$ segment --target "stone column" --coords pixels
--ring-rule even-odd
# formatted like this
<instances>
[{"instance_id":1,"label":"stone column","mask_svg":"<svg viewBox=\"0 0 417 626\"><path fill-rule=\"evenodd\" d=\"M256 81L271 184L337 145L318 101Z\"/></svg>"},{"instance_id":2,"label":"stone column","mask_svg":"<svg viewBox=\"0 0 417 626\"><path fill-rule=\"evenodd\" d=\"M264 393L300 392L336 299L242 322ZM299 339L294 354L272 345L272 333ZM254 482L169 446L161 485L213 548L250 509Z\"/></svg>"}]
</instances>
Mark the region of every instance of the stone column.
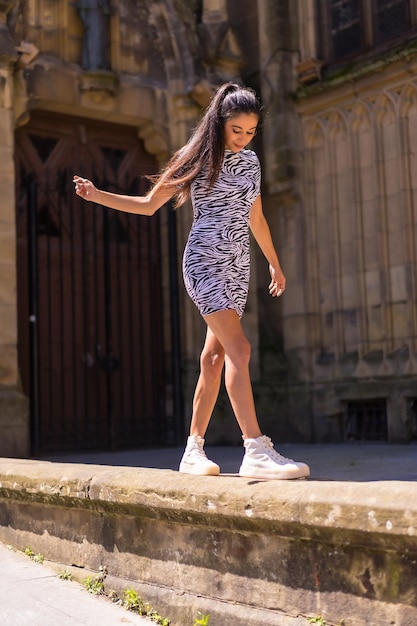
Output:
<instances>
[{"instance_id":1,"label":"stone column","mask_svg":"<svg viewBox=\"0 0 417 626\"><path fill-rule=\"evenodd\" d=\"M1 192L0 215L0 391L0 456L27 456L29 452L29 419L28 402L21 391L19 379L17 343L17 300L16 277L16 237L15 212L14 139L13 91L13 73L17 55L12 39L7 27L7 13L16 5L14 1L0 0L0 7L0 188Z\"/></svg>"},{"instance_id":2,"label":"stone column","mask_svg":"<svg viewBox=\"0 0 417 626\"><path fill-rule=\"evenodd\" d=\"M298 41L297 4L291 0L277 0L273 2L258 2L258 20L260 55L260 74L262 102L267 112L263 127L263 157L264 209L287 281L286 293L277 302L260 291L258 300L263 312L261 324L265 323L269 338L268 348L271 354L263 356L268 359L268 369L275 374L277 394L281 385L282 398L287 398L288 405L276 406L275 413L288 415L289 432L295 431L297 438L309 439L311 427L305 417L308 413L308 396L305 392L304 386L308 377L307 365L303 359L305 350L307 327L306 328L303 258L302 206L299 181L302 170L302 139L300 122L290 96L296 86L296 65L299 60ZM278 436L288 436L279 430ZM279 362L286 364L279 370ZM274 433L272 424L270 432Z\"/></svg>"}]
</instances>

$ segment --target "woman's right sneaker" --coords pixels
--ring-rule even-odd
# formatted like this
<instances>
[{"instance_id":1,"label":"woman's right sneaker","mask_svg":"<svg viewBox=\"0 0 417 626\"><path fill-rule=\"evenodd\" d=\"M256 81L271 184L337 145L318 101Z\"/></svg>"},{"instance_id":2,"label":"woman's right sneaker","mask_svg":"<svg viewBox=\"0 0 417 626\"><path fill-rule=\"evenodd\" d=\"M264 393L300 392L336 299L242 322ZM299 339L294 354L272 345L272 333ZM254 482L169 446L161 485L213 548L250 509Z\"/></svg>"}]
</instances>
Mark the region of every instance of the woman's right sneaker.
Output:
<instances>
[{"instance_id":1,"label":"woman's right sneaker","mask_svg":"<svg viewBox=\"0 0 417 626\"><path fill-rule=\"evenodd\" d=\"M179 471L182 473L197 475L211 475L216 476L220 474L220 467L215 463L208 459L203 449L204 443L204 439L200 436L193 435L188 437L186 448L179 467Z\"/></svg>"},{"instance_id":2,"label":"woman's right sneaker","mask_svg":"<svg viewBox=\"0 0 417 626\"><path fill-rule=\"evenodd\" d=\"M279 479L283 480L305 478L310 475L310 468L304 463L296 462L283 456L276 451L270 438L264 435L254 438L248 438L244 440L245 454L239 472L240 476L249 478L268 479Z\"/></svg>"}]
</instances>

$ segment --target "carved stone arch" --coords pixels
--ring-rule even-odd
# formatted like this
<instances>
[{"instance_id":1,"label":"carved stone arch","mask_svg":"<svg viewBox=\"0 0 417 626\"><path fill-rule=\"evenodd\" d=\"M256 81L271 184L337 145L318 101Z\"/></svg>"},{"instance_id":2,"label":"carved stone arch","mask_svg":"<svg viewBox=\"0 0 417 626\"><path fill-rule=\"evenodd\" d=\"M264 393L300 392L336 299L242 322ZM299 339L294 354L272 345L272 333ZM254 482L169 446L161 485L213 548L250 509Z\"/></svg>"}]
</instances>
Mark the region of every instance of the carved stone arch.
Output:
<instances>
[{"instance_id":1,"label":"carved stone arch","mask_svg":"<svg viewBox=\"0 0 417 626\"><path fill-rule=\"evenodd\" d=\"M304 139L306 148L314 148L321 147L325 142L325 132L324 127L321 121L316 118L309 118L304 120L303 126L304 128Z\"/></svg>"},{"instance_id":2,"label":"carved stone arch","mask_svg":"<svg viewBox=\"0 0 417 626\"><path fill-rule=\"evenodd\" d=\"M331 111L327 117L327 130L328 136L331 141L337 141L337 139L346 135L347 133L347 121L344 114L342 112L334 110L335 111Z\"/></svg>"},{"instance_id":3,"label":"carved stone arch","mask_svg":"<svg viewBox=\"0 0 417 626\"><path fill-rule=\"evenodd\" d=\"M403 89L400 95L399 100L399 111L400 117L408 117L410 113L414 115L417 114L417 87L415 84L409 83Z\"/></svg>"},{"instance_id":4,"label":"carved stone arch","mask_svg":"<svg viewBox=\"0 0 417 626\"><path fill-rule=\"evenodd\" d=\"M194 17L186 2L181 5L181 15L179 9L180 5L172 0L162 0L158 3L151 0L146 0L151 19L156 28L164 62L169 92L174 94L189 93L196 81L195 72L195 58L198 58L198 42L193 29L188 27Z\"/></svg>"},{"instance_id":5,"label":"carved stone arch","mask_svg":"<svg viewBox=\"0 0 417 626\"><path fill-rule=\"evenodd\" d=\"M371 128L371 113L368 104L362 101L357 101L352 108L350 116L350 121L351 127L354 132L362 132L366 130Z\"/></svg>"},{"instance_id":6,"label":"carved stone arch","mask_svg":"<svg viewBox=\"0 0 417 626\"><path fill-rule=\"evenodd\" d=\"M396 120L397 116L396 107L396 103L394 99L391 95L386 92L384 92L376 98L374 108L374 115L375 121L379 124L387 124L392 123Z\"/></svg>"}]
</instances>

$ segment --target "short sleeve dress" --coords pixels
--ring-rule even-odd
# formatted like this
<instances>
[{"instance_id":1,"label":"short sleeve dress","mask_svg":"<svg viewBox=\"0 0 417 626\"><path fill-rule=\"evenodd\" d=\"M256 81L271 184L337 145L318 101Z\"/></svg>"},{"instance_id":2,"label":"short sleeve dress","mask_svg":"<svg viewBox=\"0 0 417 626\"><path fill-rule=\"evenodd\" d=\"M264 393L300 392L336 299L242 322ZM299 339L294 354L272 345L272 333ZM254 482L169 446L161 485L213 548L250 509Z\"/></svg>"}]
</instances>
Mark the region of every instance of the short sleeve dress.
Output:
<instances>
[{"instance_id":1,"label":"short sleeve dress","mask_svg":"<svg viewBox=\"0 0 417 626\"><path fill-rule=\"evenodd\" d=\"M250 248L249 219L251 206L260 193L261 177L261 167L257 156L252 150L243 150L237 153L226 149L221 171L215 184L208 192L203 171L191 185L191 197L193 208L193 222L183 256L183 273L186 290L203 317L222 310L234 309L241 318L246 305L250 274Z\"/></svg>"}]
</instances>

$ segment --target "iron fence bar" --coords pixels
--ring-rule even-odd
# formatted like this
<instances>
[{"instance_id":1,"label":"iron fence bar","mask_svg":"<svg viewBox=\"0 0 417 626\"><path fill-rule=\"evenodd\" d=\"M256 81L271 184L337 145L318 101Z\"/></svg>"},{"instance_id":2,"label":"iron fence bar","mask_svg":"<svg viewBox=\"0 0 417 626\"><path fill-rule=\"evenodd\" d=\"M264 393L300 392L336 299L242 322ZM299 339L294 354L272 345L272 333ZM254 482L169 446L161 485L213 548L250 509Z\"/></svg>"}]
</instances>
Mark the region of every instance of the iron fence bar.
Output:
<instances>
[{"instance_id":1,"label":"iron fence bar","mask_svg":"<svg viewBox=\"0 0 417 626\"><path fill-rule=\"evenodd\" d=\"M47 267L46 278L46 286L47 300L45 310L41 305L41 311L47 319L45 334L42 333L42 329L38 327L38 336L41 342L41 346L40 351L47 351L47 361L50 366L47 370L39 368L40 384L42 384L47 371L50 373L53 360L53 352L51 342L51 326L53 317L52 310L52 295L51 276L50 269L52 265L51 256L51 217L48 208L49 191L48 187L42 186L47 200L45 205L46 209L44 216L45 221L44 228L44 233L46 238L45 257L45 262ZM50 379L43 390L39 389L39 410L43 417L44 423L48 422L48 433L53 432L54 425L53 412L53 389ZM37 219L36 232L36 241L39 242L39 232L42 228ZM45 401L47 395L48 405L48 413L45 409ZM46 181L49 181L49 173L46 167ZM38 284L38 292L41 303L42 301L39 291L41 288ZM38 215L38 209L36 209L36 215Z\"/></svg>"},{"instance_id":2,"label":"iron fence bar","mask_svg":"<svg viewBox=\"0 0 417 626\"><path fill-rule=\"evenodd\" d=\"M168 217L168 240L170 300L171 343L173 391L174 421L174 436L176 445L182 445L185 434L183 408L181 365L181 348L180 333L179 310L178 266L177 226L176 221L176 213L171 202L167 204Z\"/></svg>"},{"instance_id":3,"label":"iron fence bar","mask_svg":"<svg viewBox=\"0 0 417 626\"><path fill-rule=\"evenodd\" d=\"M87 241L85 222L86 212L79 208L79 201L77 200L80 223L81 249L80 253L81 261L81 290L82 310L83 314L82 321L82 336L83 348L82 346L83 362L82 376L83 382L83 391L82 395L83 401L83 427L81 435L81 443L84 438L86 432L88 420L88 384L87 367L90 367L89 359L96 356L89 342L89 335L88 331L89 325L89 313L87 293L88 287L88 282L87 278L88 272L88 261L86 253ZM94 211L94 206L90 208ZM90 349L93 352L90 354Z\"/></svg>"},{"instance_id":4,"label":"iron fence bar","mask_svg":"<svg viewBox=\"0 0 417 626\"><path fill-rule=\"evenodd\" d=\"M112 369L113 349L113 345L112 341L113 337L112 326L113 317L112 313L112 292L110 271L110 252L109 229L109 210L103 208L103 233L104 297L105 327L105 352L103 355L103 364L106 377L107 401L108 437L108 444L111 450L114 448L114 414Z\"/></svg>"},{"instance_id":5,"label":"iron fence bar","mask_svg":"<svg viewBox=\"0 0 417 626\"><path fill-rule=\"evenodd\" d=\"M37 247L37 191L35 174L29 175L27 200L28 220L28 254L29 266L28 270L29 280L29 339L30 345L29 349L30 355L30 416L31 450L32 454L39 453L40 432L39 409L39 348L38 325L38 270Z\"/></svg>"},{"instance_id":6,"label":"iron fence bar","mask_svg":"<svg viewBox=\"0 0 417 626\"><path fill-rule=\"evenodd\" d=\"M93 207L92 250L92 270L94 278L92 290L94 290L94 298L89 300L89 306L93 309L91 317L94 321L95 365L94 369L95 385L95 418L103 422L103 427L105 431L105 438L108 443L107 426L107 422L104 426L104 420L108 417L104 415L100 415L101 404L100 403L100 378L101 374L100 361L103 348L101 341L100 334L101 328L99 319L100 315L100 304L99 269L98 265L99 261L99 221L102 226L103 207L95 203ZM98 174L94 172L93 180L98 180ZM97 424L95 427L95 433L97 433ZM87 299L89 294L86 294ZM96 439L98 434L95 434Z\"/></svg>"},{"instance_id":7,"label":"iron fence bar","mask_svg":"<svg viewBox=\"0 0 417 626\"><path fill-rule=\"evenodd\" d=\"M129 214L127 218L129 226L129 231L130 235L128 238L127 248L128 270L128 284L133 286L133 267L132 244L133 234L135 231L135 222ZM136 382L135 378L132 374L128 377L129 391L129 399L128 404L130 407L130 423L136 420L136 407L134 390ZM129 289L129 295L128 320L129 336L133 338L134 319L133 318L133 302L132 289ZM132 369L135 362L134 355L133 341L132 340L128 342L128 362L131 369Z\"/></svg>"},{"instance_id":8,"label":"iron fence bar","mask_svg":"<svg viewBox=\"0 0 417 626\"><path fill-rule=\"evenodd\" d=\"M64 205L68 207L69 225L70 253L69 256L71 284L71 306L72 328L72 352L71 356L72 370L72 392L73 400L72 405L73 415L77 415L79 392L77 380L80 364L77 360L78 332L78 320L76 312L76 282L75 243L75 234L76 230L74 224L74 195L69 193L71 186L71 179L69 171L66 169L65 184L65 195L66 201ZM78 428L75 436L76 444L79 445L80 433Z\"/></svg>"},{"instance_id":9,"label":"iron fence bar","mask_svg":"<svg viewBox=\"0 0 417 626\"><path fill-rule=\"evenodd\" d=\"M67 387L64 380L66 369L66 344L65 337L66 333L65 314L65 305L64 280L59 280L59 312L60 334L60 342L61 344L59 354L60 368L59 366L60 406L60 426L61 432L67 432L68 422L67 391ZM62 215L62 202L58 202L58 221L60 234L58 251L59 257L59 273L62 278L64 275L64 238L65 236ZM48 268L49 275L51 275L51 268ZM52 367L50 371L53 376ZM48 385L51 385L51 378Z\"/></svg>"}]
</instances>

